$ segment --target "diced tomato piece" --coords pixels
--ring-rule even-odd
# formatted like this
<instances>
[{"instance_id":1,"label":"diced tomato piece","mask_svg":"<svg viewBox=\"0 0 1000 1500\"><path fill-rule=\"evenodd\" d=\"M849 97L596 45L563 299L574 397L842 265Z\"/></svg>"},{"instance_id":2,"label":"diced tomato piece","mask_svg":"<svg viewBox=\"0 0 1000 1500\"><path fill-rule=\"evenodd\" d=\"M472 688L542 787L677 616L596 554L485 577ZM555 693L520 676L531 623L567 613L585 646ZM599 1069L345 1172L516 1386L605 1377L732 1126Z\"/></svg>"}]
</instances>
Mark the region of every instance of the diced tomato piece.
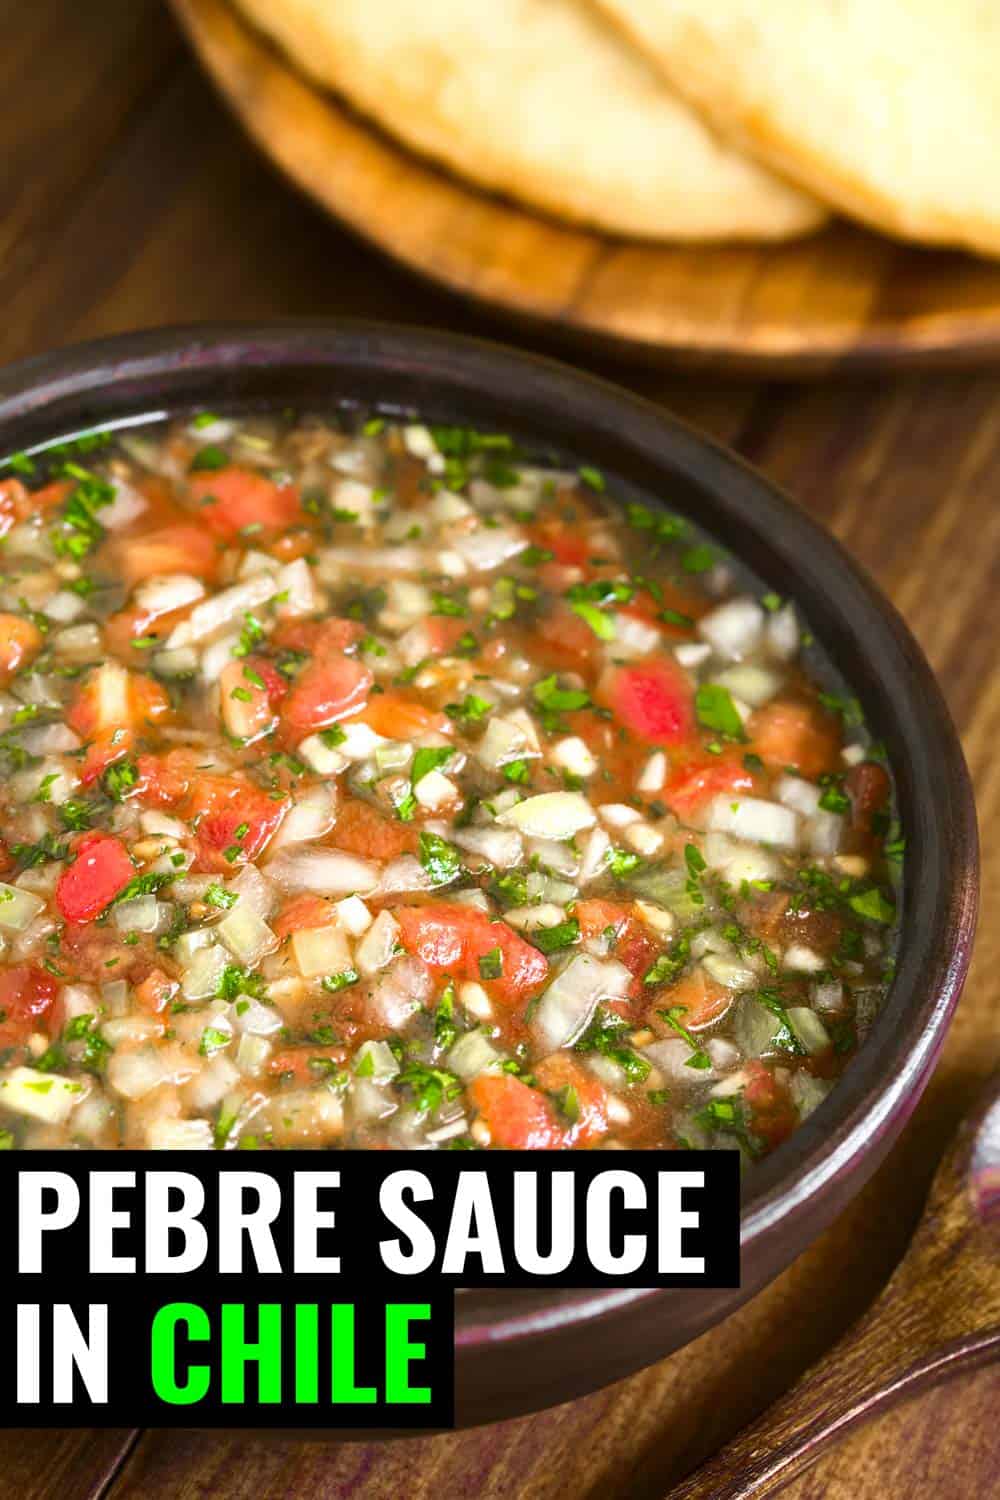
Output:
<instances>
[{"instance_id":1,"label":"diced tomato piece","mask_svg":"<svg viewBox=\"0 0 1000 1500\"><path fill-rule=\"evenodd\" d=\"M277 649L301 652L320 658L339 655L358 642L365 634L365 627L357 621L335 617L324 620L306 619L290 617L280 619L270 638L271 645Z\"/></svg>"},{"instance_id":2,"label":"diced tomato piece","mask_svg":"<svg viewBox=\"0 0 1000 1500\"><path fill-rule=\"evenodd\" d=\"M408 741L430 732L439 733L451 733L452 723L446 715L429 709L424 706L397 693L387 692L370 697L360 717L375 733L389 739Z\"/></svg>"},{"instance_id":3,"label":"diced tomato piece","mask_svg":"<svg viewBox=\"0 0 1000 1500\"><path fill-rule=\"evenodd\" d=\"M170 701L164 689L152 678L140 673L130 673L118 663L108 661L97 669L78 689L67 711L66 722L89 745L80 772L81 782L86 785L97 779L110 765L128 755L133 747L136 731L154 725L170 712Z\"/></svg>"},{"instance_id":4,"label":"diced tomato piece","mask_svg":"<svg viewBox=\"0 0 1000 1500\"><path fill-rule=\"evenodd\" d=\"M28 490L19 479L13 478L0 482L0 537L6 536L15 525L29 513L30 502Z\"/></svg>"},{"instance_id":5,"label":"diced tomato piece","mask_svg":"<svg viewBox=\"0 0 1000 1500\"><path fill-rule=\"evenodd\" d=\"M563 565L578 567L586 564L592 550L586 534L555 519L547 519L530 528L529 534L534 545L552 552L556 561Z\"/></svg>"},{"instance_id":6,"label":"diced tomato piece","mask_svg":"<svg viewBox=\"0 0 1000 1500\"><path fill-rule=\"evenodd\" d=\"M603 678L599 688L599 696L613 711L617 719L643 741L650 744L673 745L681 743L689 737L693 728L693 699L691 687L681 668L665 657L612 670Z\"/></svg>"},{"instance_id":7,"label":"diced tomato piece","mask_svg":"<svg viewBox=\"0 0 1000 1500\"><path fill-rule=\"evenodd\" d=\"M406 853L415 852L418 840L418 831L413 826L385 816L375 807L360 799L345 799L339 807L331 841L340 850L378 861L390 860Z\"/></svg>"},{"instance_id":8,"label":"diced tomato piece","mask_svg":"<svg viewBox=\"0 0 1000 1500\"><path fill-rule=\"evenodd\" d=\"M43 640L42 634L36 625L23 616L7 613L0 613L0 683L6 684L35 657L42 648Z\"/></svg>"},{"instance_id":9,"label":"diced tomato piece","mask_svg":"<svg viewBox=\"0 0 1000 1500\"><path fill-rule=\"evenodd\" d=\"M302 517L299 492L294 484L281 485L253 470L233 466L219 470L190 475L189 485L192 496L201 507L200 516L211 532L228 541L249 527L270 531L281 531Z\"/></svg>"},{"instance_id":10,"label":"diced tomato piece","mask_svg":"<svg viewBox=\"0 0 1000 1500\"><path fill-rule=\"evenodd\" d=\"M110 833L95 832L84 835L77 844L73 861L63 870L56 887L55 899L62 916L70 923L86 923L96 919L135 876L135 868L122 841Z\"/></svg>"},{"instance_id":11,"label":"diced tomato piece","mask_svg":"<svg viewBox=\"0 0 1000 1500\"><path fill-rule=\"evenodd\" d=\"M814 779L837 768L840 737L837 722L834 717L815 704L788 700L775 700L755 712L750 719L748 730L752 749L770 766L777 768L793 767L805 778Z\"/></svg>"},{"instance_id":12,"label":"diced tomato piece","mask_svg":"<svg viewBox=\"0 0 1000 1500\"><path fill-rule=\"evenodd\" d=\"M543 954L523 939L504 922L492 922L486 914L474 908L441 901L418 907L404 907L394 913L401 927L403 946L437 973L483 982L500 1003L512 1004L526 999L545 982L549 966ZM496 978L489 978L490 962L481 970L479 962L497 951L499 972Z\"/></svg>"},{"instance_id":13,"label":"diced tomato piece","mask_svg":"<svg viewBox=\"0 0 1000 1500\"><path fill-rule=\"evenodd\" d=\"M36 513L42 513L56 508L64 503L76 486L76 480L56 480L30 493L29 499L30 511Z\"/></svg>"},{"instance_id":14,"label":"diced tomato piece","mask_svg":"<svg viewBox=\"0 0 1000 1500\"><path fill-rule=\"evenodd\" d=\"M742 750L724 750L719 756L697 753L672 766L663 794L663 799L679 819L684 820L717 795L732 795L754 791L755 776L745 767Z\"/></svg>"},{"instance_id":15,"label":"diced tomato piece","mask_svg":"<svg viewBox=\"0 0 1000 1500\"><path fill-rule=\"evenodd\" d=\"M216 571L219 555L216 543L211 534L203 528L185 524L168 526L133 537L115 547L116 564L130 588L151 577L173 574L187 574L209 579Z\"/></svg>"},{"instance_id":16,"label":"diced tomato piece","mask_svg":"<svg viewBox=\"0 0 1000 1500\"><path fill-rule=\"evenodd\" d=\"M169 713L171 708L169 696L164 688L153 678L145 674L132 672L130 676L129 693L129 708L130 724L133 729L143 729L157 724Z\"/></svg>"},{"instance_id":17,"label":"diced tomato piece","mask_svg":"<svg viewBox=\"0 0 1000 1500\"><path fill-rule=\"evenodd\" d=\"M285 677L271 661L261 656L251 655L246 658L244 664L261 678L270 703L275 706L286 696L289 689L289 679Z\"/></svg>"},{"instance_id":18,"label":"diced tomato piece","mask_svg":"<svg viewBox=\"0 0 1000 1500\"><path fill-rule=\"evenodd\" d=\"M608 1100L607 1091L594 1075L585 1069L563 1050L546 1057L534 1070L539 1086L548 1093L561 1096L560 1102L574 1116L563 1130L563 1144L573 1147L587 1147L592 1145L607 1132L609 1123L607 1110Z\"/></svg>"},{"instance_id":19,"label":"diced tomato piece","mask_svg":"<svg viewBox=\"0 0 1000 1500\"><path fill-rule=\"evenodd\" d=\"M204 775L194 780L183 806L183 814L195 822L197 843L196 866L202 870L225 871L258 856L276 831L289 805L288 797L274 798L252 783L235 776Z\"/></svg>"},{"instance_id":20,"label":"diced tomato piece","mask_svg":"<svg viewBox=\"0 0 1000 1500\"><path fill-rule=\"evenodd\" d=\"M289 1077L298 1083L318 1083L327 1064L332 1063L343 1064L346 1060L346 1052L343 1047L335 1045L317 1045L284 1048L272 1054L267 1063L267 1072L273 1076Z\"/></svg>"},{"instance_id":21,"label":"diced tomato piece","mask_svg":"<svg viewBox=\"0 0 1000 1500\"><path fill-rule=\"evenodd\" d=\"M882 766L874 762L863 762L848 769L845 779L845 786L852 805L852 824L859 831L866 833L871 832L873 815L883 809L888 802L890 791L890 781L887 773Z\"/></svg>"},{"instance_id":22,"label":"diced tomato piece","mask_svg":"<svg viewBox=\"0 0 1000 1500\"><path fill-rule=\"evenodd\" d=\"M316 547L316 536L314 532L303 528L276 538L267 548L270 555L284 564L309 555Z\"/></svg>"},{"instance_id":23,"label":"diced tomato piece","mask_svg":"<svg viewBox=\"0 0 1000 1500\"><path fill-rule=\"evenodd\" d=\"M468 628L466 622L460 618L433 616L425 619L422 623L425 630L431 655L449 655Z\"/></svg>"},{"instance_id":24,"label":"diced tomato piece","mask_svg":"<svg viewBox=\"0 0 1000 1500\"><path fill-rule=\"evenodd\" d=\"M271 730L275 723L275 714L265 680L260 674L239 659L226 664L219 677L221 711L222 719L227 732L237 740L250 743Z\"/></svg>"},{"instance_id":25,"label":"diced tomato piece","mask_svg":"<svg viewBox=\"0 0 1000 1500\"><path fill-rule=\"evenodd\" d=\"M667 991L657 994L656 1009L682 1008L685 1012L681 1019L683 1025L693 1030L709 1025L723 1015L733 1001L733 993L709 978L699 966L686 975Z\"/></svg>"},{"instance_id":26,"label":"diced tomato piece","mask_svg":"<svg viewBox=\"0 0 1000 1500\"><path fill-rule=\"evenodd\" d=\"M47 1028L52 1019L59 988L57 982L43 970L34 964L19 964L0 971L0 1049L24 1044L34 1031Z\"/></svg>"},{"instance_id":27,"label":"diced tomato piece","mask_svg":"<svg viewBox=\"0 0 1000 1500\"><path fill-rule=\"evenodd\" d=\"M164 1011L179 987L176 981L169 978L162 970L154 968L145 978L135 985L134 992L138 1005L151 1014L158 1015Z\"/></svg>"},{"instance_id":28,"label":"diced tomato piece","mask_svg":"<svg viewBox=\"0 0 1000 1500\"><path fill-rule=\"evenodd\" d=\"M543 1094L509 1074L480 1074L469 1086L469 1097L489 1130L492 1145L507 1149L554 1149L563 1145L563 1132L556 1119L553 1106Z\"/></svg>"},{"instance_id":29,"label":"diced tomato piece","mask_svg":"<svg viewBox=\"0 0 1000 1500\"><path fill-rule=\"evenodd\" d=\"M151 754L140 755L137 760L138 780L134 793L135 797L144 804L165 808L177 808L187 795L197 770L197 759L191 751L178 749L165 755Z\"/></svg>"},{"instance_id":30,"label":"diced tomato piece","mask_svg":"<svg viewBox=\"0 0 1000 1500\"><path fill-rule=\"evenodd\" d=\"M532 640L532 648L543 665L559 670L580 671L586 672L598 653L601 643L590 626L566 605L559 602L554 607Z\"/></svg>"},{"instance_id":31,"label":"diced tomato piece","mask_svg":"<svg viewBox=\"0 0 1000 1500\"><path fill-rule=\"evenodd\" d=\"M748 1078L743 1095L744 1104L750 1115L751 1130L766 1141L767 1145L772 1148L778 1145L790 1135L798 1123L798 1116L787 1089L779 1084L771 1070L760 1059L752 1059L743 1066Z\"/></svg>"},{"instance_id":32,"label":"diced tomato piece","mask_svg":"<svg viewBox=\"0 0 1000 1500\"><path fill-rule=\"evenodd\" d=\"M356 658L341 655L313 661L295 679L282 707L281 720L295 743L308 734L359 713L365 704L374 678L370 669Z\"/></svg>"},{"instance_id":33,"label":"diced tomato piece","mask_svg":"<svg viewBox=\"0 0 1000 1500\"><path fill-rule=\"evenodd\" d=\"M303 894L291 899L271 923L272 928L277 938L282 939L299 930L314 929L329 926L334 920L332 901L320 896L309 894Z\"/></svg>"},{"instance_id":34,"label":"diced tomato piece","mask_svg":"<svg viewBox=\"0 0 1000 1500\"><path fill-rule=\"evenodd\" d=\"M611 955L626 967L638 982L633 991L634 995L641 992L641 981L661 949L629 905L600 899L577 901L572 911L580 925L581 936L588 940L600 937L610 928L615 936Z\"/></svg>"}]
</instances>

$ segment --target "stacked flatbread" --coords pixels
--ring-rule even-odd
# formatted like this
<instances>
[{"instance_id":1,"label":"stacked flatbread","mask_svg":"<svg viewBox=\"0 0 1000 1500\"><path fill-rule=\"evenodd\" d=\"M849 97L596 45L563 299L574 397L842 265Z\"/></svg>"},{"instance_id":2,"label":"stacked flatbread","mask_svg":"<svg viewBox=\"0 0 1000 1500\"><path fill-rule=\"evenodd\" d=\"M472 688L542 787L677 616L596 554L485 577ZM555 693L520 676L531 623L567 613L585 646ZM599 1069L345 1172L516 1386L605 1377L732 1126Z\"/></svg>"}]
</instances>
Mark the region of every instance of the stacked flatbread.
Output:
<instances>
[{"instance_id":1,"label":"stacked flatbread","mask_svg":"<svg viewBox=\"0 0 1000 1500\"><path fill-rule=\"evenodd\" d=\"M474 183L556 216L622 235L667 241L780 240L815 229L833 208L899 236L1000 254L1000 2L994 0L753 0L237 0L239 7L303 70L410 147Z\"/></svg>"}]
</instances>

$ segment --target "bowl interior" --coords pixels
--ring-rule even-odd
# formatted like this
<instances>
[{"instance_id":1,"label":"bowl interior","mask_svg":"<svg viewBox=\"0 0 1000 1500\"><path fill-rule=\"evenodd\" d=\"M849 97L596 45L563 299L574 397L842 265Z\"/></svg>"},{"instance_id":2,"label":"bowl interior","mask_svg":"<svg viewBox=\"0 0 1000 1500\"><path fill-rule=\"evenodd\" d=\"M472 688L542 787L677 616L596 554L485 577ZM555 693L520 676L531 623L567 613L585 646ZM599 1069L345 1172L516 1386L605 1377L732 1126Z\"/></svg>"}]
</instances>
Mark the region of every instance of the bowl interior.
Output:
<instances>
[{"instance_id":1,"label":"bowl interior","mask_svg":"<svg viewBox=\"0 0 1000 1500\"><path fill-rule=\"evenodd\" d=\"M884 1008L864 1046L828 1099L785 1145L748 1175L743 1199L744 1295L774 1274L829 1221L875 1166L914 1105L939 1047L967 965L975 917L976 835L970 788L957 737L929 668L903 622L836 542L737 458L646 403L562 366L470 340L366 325L279 324L260 329L204 328L125 336L29 361L0 373L0 454L97 426L163 415L179 409L286 405L315 412L344 401L511 433L533 450L603 469L611 497L664 506L692 519L768 588L797 601L821 647L816 670L860 700L873 735L886 745L906 842L898 971ZM641 1293L476 1293L458 1298L459 1342L542 1334L553 1319L602 1317ZM714 1301L717 1317L739 1298Z\"/></svg>"}]
</instances>

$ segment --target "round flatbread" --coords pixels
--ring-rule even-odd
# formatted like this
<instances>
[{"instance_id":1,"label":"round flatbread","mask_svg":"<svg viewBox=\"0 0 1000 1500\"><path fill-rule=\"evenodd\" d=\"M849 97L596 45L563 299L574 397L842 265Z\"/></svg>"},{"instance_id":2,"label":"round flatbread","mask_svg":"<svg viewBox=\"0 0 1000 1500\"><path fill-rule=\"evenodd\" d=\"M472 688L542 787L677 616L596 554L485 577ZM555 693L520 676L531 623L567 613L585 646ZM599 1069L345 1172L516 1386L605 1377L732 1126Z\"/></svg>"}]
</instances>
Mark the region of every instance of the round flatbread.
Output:
<instances>
[{"instance_id":1,"label":"round flatbread","mask_svg":"<svg viewBox=\"0 0 1000 1500\"><path fill-rule=\"evenodd\" d=\"M663 82L656 71L587 0L275 0L236 0L241 9L311 77L338 92L400 140L474 182L565 218L628 236L669 240L780 239L813 229L826 215L816 201L721 142Z\"/></svg>"},{"instance_id":2,"label":"round flatbread","mask_svg":"<svg viewBox=\"0 0 1000 1500\"><path fill-rule=\"evenodd\" d=\"M662 71L664 77L732 141L849 214L902 237L1000 253L1000 4L989 0L786 0L599 0Z\"/></svg>"}]
</instances>

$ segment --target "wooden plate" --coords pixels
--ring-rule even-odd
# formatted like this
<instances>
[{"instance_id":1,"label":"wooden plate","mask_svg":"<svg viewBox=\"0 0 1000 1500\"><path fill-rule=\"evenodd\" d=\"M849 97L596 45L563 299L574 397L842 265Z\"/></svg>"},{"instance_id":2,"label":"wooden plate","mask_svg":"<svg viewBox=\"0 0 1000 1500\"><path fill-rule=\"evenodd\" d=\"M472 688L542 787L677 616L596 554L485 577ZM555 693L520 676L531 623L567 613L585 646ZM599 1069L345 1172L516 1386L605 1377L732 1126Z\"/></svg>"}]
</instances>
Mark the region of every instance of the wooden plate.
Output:
<instances>
[{"instance_id":1,"label":"wooden plate","mask_svg":"<svg viewBox=\"0 0 1000 1500\"><path fill-rule=\"evenodd\" d=\"M551 325L565 336L626 351L647 361L687 361L810 374L833 366L973 361L1000 352L1000 265L956 253L925 251L884 239L843 223L784 247L662 247L632 243L559 224L467 186L404 150L335 99L306 82L223 0L170 0L205 68L252 137L293 182L334 215L406 267L518 320Z\"/></svg>"}]
</instances>

